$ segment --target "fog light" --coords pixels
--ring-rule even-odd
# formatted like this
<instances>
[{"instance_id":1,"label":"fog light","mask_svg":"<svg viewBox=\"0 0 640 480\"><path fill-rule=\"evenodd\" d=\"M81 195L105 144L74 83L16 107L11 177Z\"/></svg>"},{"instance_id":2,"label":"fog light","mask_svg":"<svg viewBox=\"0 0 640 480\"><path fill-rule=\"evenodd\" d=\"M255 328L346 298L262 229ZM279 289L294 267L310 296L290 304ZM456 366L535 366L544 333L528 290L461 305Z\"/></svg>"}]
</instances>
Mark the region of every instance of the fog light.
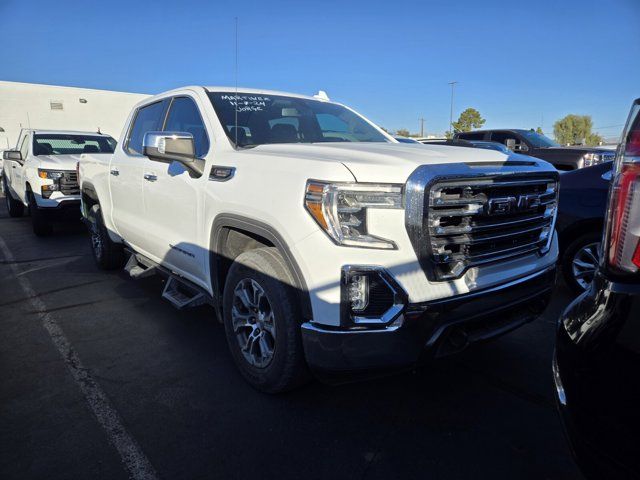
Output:
<instances>
[{"instance_id":1,"label":"fog light","mask_svg":"<svg viewBox=\"0 0 640 480\"><path fill-rule=\"evenodd\" d=\"M59 190L58 185L54 184L50 185L43 185L41 188L41 193L43 198L48 199L54 191L58 191Z\"/></svg>"},{"instance_id":2,"label":"fog light","mask_svg":"<svg viewBox=\"0 0 640 480\"><path fill-rule=\"evenodd\" d=\"M349 299L352 311L359 312L365 310L369 302L369 284L368 277L360 274L361 275L355 275L350 278L348 289Z\"/></svg>"},{"instance_id":3,"label":"fog light","mask_svg":"<svg viewBox=\"0 0 640 480\"><path fill-rule=\"evenodd\" d=\"M386 327L399 318L408 301L406 293L384 269L378 266L347 265L342 267L341 294L341 324L346 327Z\"/></svg>"}]
</instances>

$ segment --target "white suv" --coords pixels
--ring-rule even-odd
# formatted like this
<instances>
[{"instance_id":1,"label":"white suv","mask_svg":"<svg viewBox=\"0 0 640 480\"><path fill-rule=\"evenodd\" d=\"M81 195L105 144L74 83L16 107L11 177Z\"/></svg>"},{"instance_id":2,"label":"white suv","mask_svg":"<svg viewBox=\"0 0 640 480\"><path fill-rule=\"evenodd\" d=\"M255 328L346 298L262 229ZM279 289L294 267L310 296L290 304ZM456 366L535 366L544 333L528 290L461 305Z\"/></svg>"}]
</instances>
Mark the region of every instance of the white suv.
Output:
<instances>
[{"instance_id":1,"label":"white suv","mask_svg":"<svg viewBox=\"0 0 640 480\"><path fill-rule=\"evenodd\" d=\"M134 278L158 272L169 277L163 296L179 307L211 303L224 323L230 349L242 374L254 386L269 393L293 388L304 380L310 370L318 373L407 367L430 355L445 355L514 328L536 317L544 308L553 283L557 249L554 225L556 216L558 173L550 164L527 157L488 150L400 143L353 110L327 99L269 91L205 87L188 87L151 97L134 108L113 156L84 155L79 166L83 214L89 225L95 259L102 269L122 266L128 253L127 269Z\"/></svg>"},{"instance_id":2,"label":"white suv","mask_svg":"<svg viewBox=\"0 0 640 480\"><path fill-rule=\"evenodd\" d=\"M116 142L112 137L100 133L23 129L18 137L17 149L4 151L3 189L10 216L18 217L23 215L24 207L28 207L32 219L34 234L45 235L51 232L53 219L69 212L79 218L80 197L76 171L77 163L83 153L102 154L113 154Z\"/></svg>"}]
</instances>

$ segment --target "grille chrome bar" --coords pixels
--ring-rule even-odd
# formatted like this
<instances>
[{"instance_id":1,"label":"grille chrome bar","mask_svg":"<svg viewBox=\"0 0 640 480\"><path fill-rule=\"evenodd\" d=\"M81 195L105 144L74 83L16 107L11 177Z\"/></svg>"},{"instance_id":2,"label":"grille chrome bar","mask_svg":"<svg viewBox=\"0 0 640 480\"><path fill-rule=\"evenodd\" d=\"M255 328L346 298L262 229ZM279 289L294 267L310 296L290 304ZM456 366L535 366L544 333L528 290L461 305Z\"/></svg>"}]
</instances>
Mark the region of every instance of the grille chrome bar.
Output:
<instances>
[{"instance_id":1,"label":"grille chrome bar","mask_svg":"<svg viewBox=\"0 0 640 480\"><path fill-rule=\"evenodd\" d=\"M412 244L429 279L437 281L450 280L461 277L468 268L536 253L542 256L549 250L553 235L557 210L559 176L557 171L544 162L512 162L483 166L463 164L440 166L421 166L411 175L406 187L406 225Z\"/></svg>"},{"instance_id":2,"label":"grille chrome bar","mask_svg":"<svg viewBox=\"0 0 640 480\"><path fill-rule=\"evenodd\" d=\"M76 172L64 172L63 176L60 179L60 190L63 194L68 195L79 195L80 191Z\"/></svg>"}]
</instances>

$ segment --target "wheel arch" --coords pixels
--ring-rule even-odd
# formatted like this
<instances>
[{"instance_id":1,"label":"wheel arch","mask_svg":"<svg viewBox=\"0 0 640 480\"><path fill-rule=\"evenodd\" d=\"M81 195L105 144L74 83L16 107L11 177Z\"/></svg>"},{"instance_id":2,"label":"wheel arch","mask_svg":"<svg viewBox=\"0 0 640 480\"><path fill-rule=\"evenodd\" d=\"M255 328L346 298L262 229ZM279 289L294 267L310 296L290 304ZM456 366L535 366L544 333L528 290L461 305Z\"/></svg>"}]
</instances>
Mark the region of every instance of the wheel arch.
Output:
<instances>
[{"instance_id":1,"label":"wheel arch","mask_svg":"<svg viewBox=\"0 0 640 480\"><path fill-rule=\"evenodd\" d=\"M300 268L283 237L271 226L257 220L233 214L220 214L215 218L211 228L209 251L209 259L213 296L218 299L216 303L221 311L223 287L228 270L233 261L240 253L264 246L272 246L278 249L290 270L294 280L302 315L305 320L312 319L311 301L305 279ZM233 243L236 249L230 249Z\"/></svg>"},{"instance_id":2,"label":"wheel arch","mask_svg":"<svg viewBox=\"0 0 640 480\"><path fill-rule=\"evenodd\" d=\"M575 222L560 232L558 236L560 251L560 258L562 259L568 247L577 237L590 232L602 232L605 220L604 218L589 218L591 219L586 219Z\"/></svg>"}]
</instances>

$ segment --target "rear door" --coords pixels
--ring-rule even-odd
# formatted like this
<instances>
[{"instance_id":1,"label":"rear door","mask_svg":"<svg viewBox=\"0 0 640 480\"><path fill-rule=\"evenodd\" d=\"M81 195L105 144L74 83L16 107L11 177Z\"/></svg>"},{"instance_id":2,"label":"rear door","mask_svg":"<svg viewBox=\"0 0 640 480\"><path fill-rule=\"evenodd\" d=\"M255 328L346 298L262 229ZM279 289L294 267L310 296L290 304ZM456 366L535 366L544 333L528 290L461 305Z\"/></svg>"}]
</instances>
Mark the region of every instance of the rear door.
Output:
<instances>
[{"instance_id":1,"label":"rear door","mask_svg":"<svg viewBox=\"0 0 640 480\"><path fill-rule=\"evenodd\" d=\"M199 227L202 223L204 183L208 175L196 176L178 162L164 163L146 158L143 186L145 211L144 215L150 226L146 233L148 237L149 252L154 260L158 261L190 280L206 288L206 264L208 257L208 246L202 245L203 240L199 238ZM209 150L210 144L202 115L194 98L185 95L172 98L163 130L169 132L187 132L193 134L197 158L204 158Z\"/></svg>"},{"instance_id":2,"label":"rear door","mask_svg":"<svg viewBox=\"0 0 640 480\"><path fill-rule=\"evenodd\" d=\"M118 145L112 157L109 167L109 177L111 196L111 210L112 220L118 234L136 250L142 253L146 253L148 248L148 223L144 217L145 213L143 198L143 177L147 159L142 154L142 145L145 132L160 130L163 122L167 104L167 100L161 100L150 104L139 107L129 128L128 133L122 145Z\"/></svg>"}]
</instances>

